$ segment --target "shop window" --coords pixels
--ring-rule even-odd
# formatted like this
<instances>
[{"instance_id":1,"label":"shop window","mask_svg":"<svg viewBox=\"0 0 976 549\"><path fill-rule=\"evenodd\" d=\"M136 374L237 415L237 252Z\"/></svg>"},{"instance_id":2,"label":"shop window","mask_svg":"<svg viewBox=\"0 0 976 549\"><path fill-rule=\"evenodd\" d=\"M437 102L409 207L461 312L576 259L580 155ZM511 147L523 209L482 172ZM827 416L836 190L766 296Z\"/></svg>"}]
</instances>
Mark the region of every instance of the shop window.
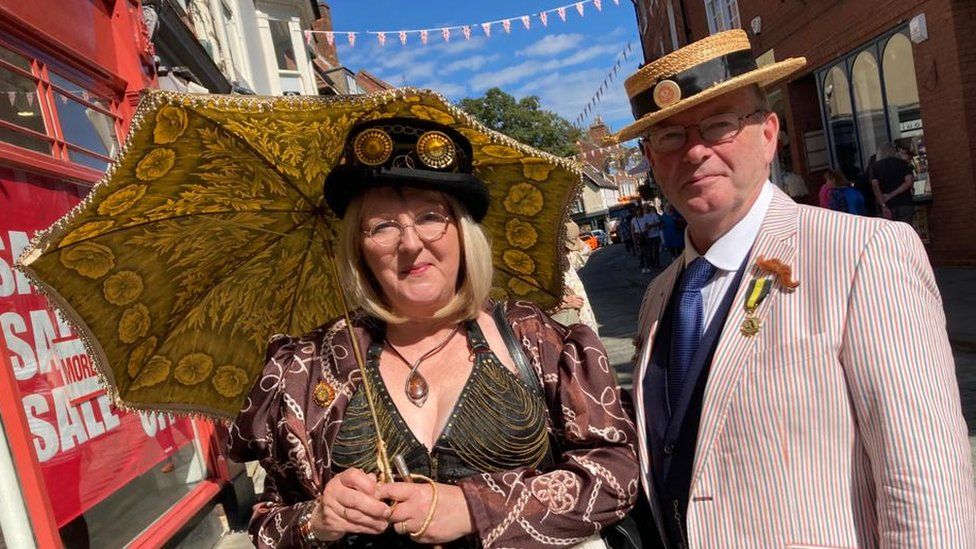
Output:
<instances>
[{"instance_id":1,"label":"shop window","mask_svg":"<svg viewBox=\"0 0 976 549\"><path fill-rule=\"evenodd\" d=\"M852 72L855 106L857 110L857 117L858 133L860 140L862 166L867 166L871 157L875 155L880 146L888 140L879 68L875 57L871 51L862 51L855 59Z\"/></svg>"},{"instance_id":2,"label":"shop window","mask_svg":"<svg viewBox=\"0 0 976 549\"><path fill-rule=\"evenodd\" d=\"M855 177L860 171L861 167L855 133L855 126L849 84L842 63L831 68L827 73L823 83L824 106L829 130L840 169L849 178Z\"/></svg>"},{"instance_id":3,"label":"shop window","mask_svg":"<svg viewBox=\"0 0 976 549\"><path fill-rule=\"evenodd\" d=\"M97 92L94 84L80 84L61 75L41 60L28 58L9 47L0 46L0 141L26 149L103 171L119 151L118 133L119 119L114 113L115 103L110 94Z\"/></svg>"},{"instance_id":4,"label":"shop window","mask_svg":"<svg viewBox=\"0 0 976 549\"><path fill-rule=\"evenodd\" d=\"M0 141L45 154L52 154L51 140L46 139L47 134L38 93L39 79L33 75L30 60L0 46Z\"/></svg>"},{"instance_id":5,"label":"shop window","mask_svg":"<svg viewBox=\"0 0 976 549\"><path fill-rule=\"evenodd\" d=\"M924 195L932 194L928 181L927 167L918 89L915 77L915 69L911 43L906 35L897 32L890 38L885 46L882 63L888 110L889 129L895 143L900 148L910 153L916 174L915 194Z\"/></svg>"},{"instance_id":6,"label":"shop window","mask_svg":"<svg viewBox=\"0 0 976 549\"><path fill-rule=\"evenodd\" d=\"M710 34L741 27L737 2L737 0L705 0L706 17L708 22Z\"/></svg>"}]
</instances>

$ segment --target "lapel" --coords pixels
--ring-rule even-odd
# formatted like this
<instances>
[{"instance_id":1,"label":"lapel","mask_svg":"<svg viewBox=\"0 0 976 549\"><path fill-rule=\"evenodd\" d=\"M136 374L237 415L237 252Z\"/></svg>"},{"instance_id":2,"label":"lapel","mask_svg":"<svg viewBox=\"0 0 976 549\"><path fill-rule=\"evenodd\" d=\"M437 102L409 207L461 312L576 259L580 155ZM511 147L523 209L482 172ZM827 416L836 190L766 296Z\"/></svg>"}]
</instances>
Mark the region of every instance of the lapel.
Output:
<instances>
[{"instance_id":1,"label":"lapel","mask_svg":"<svg viewBox=\"0 0 976 549\"><path fill-rule=\"evenodd\" d=\"M727 412L746 368L751 364L758 337L746 337L740 331L741 322L746 318L744 306L749 283L753 278L772 275L761 271L755 265L756 257L775 258L795 268L796 242L795 238L798 228L798 206L787 195L777 188L747 261L742 279L731 306L712 361L708 382L706 386L692 477L691 488L692 492L714 445L723 428ZM772 290L755 312L760 319L768 318L770 309L790 296L780 284L774 283Z\"/></svg>"}]
</instances>

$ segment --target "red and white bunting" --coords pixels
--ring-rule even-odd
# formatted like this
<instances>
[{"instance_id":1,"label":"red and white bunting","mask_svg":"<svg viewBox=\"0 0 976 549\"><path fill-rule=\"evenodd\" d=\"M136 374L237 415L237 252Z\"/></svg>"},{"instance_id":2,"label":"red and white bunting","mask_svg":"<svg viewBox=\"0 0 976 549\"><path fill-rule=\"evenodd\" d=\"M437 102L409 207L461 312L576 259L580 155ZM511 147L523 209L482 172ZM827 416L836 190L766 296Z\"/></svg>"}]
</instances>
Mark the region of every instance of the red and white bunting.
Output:
<instances>
[{"instance_id":1,"label":"red and white bunting","mask_svg":"<svg viewBox=\"0 0 976 549\"><path fill-rule=\"evenodd\" d=\"M481 24L482 29L486 36L490 38L491 34L491 22L487 22Z\"/></svg>"},{"instance_id":2,"label":"red and white bunting","mask_svg":"<svg viewBox=\"0 0 976 549\"><path fill-rule=\"evenodd\" d=\"M377 33L377 39L381 47L385 46L386 41L386 37L385 32L381 32Z\"/></svg>"},{"instance_id":3,"label":"red and white bunting","mask_svg":"<svg viewBox=\"0 0 976 549\"><path fill-rule=\"evenodd\" d=\"M334 41L335 37L333 32L325 32L327 42L329 46L334 46Z\"/></svg>"},{"instance_id":4,"label":"red and white bunting","mask_svg":"<svg viewBox=\"0 0 976 549\"><path fill-rule=\"evenodd\" d=\"M307 30L303 32L306 44L310 47L312 46L312 34L311 32Z\"/></svg>"},{"instance_id":5,"label":"red and white bunting","mask_svg":"<svg viewBox=\"0 0 976 549\"><path fill-rule=\"evenodd\" d=\"M593 0L594 7L598 10L596 11L602 11L602 0Z\"/></svg>"},{"instance_id":6,"label":"red and white bunting","mask_svg":"<svg viewBox=\"0 0 976 549\"><path fill-rule=\"evenodd\" d=\"M466 25L462 27L462 32L465 39L466 40L470 40L471 36L471 30L470 26Z\"/></svg>"},{"instance_id":7,"label":"red and white bunting","mask_svg":"<svg viewBox=\"0 0 976 549\"><path fill-rule=\"evenodd\" d=\"M355 45L356 38L357 34L357 32L348 32L347 35L348 40L350 47L354 47Z\"/></svg>"},{"instance_id":8,"label":"red and white bunting","mask_svg":"<svg viewBox=\"0 0 976 549\"><path fill-rule=\"evenodd\" d=\"M33 93L27 92L26 94L25 92L27 102L30 107L33 107L35 99L35 94ZM87 96L87 92L83 92L83 95L85 95L84 99L87 101L90 99Z\"/></svg>"},{"instance_id":9,"label":"red and white bunting","mask_svg":"<svg viewBox=\"0 0 976 549\"><path fill-rule=\"evenodd\" d=\"M402 46L405 46L407 42L407 32L403 31L399 31L398 33L400 42Z\"/></svg>"},{"instance_id":10,"label":"red and white bunting","mask_svg":"<svg viewBox=\"0 0 976 549\"><path fill-rule=\"evenodd\" d=\"M506 34L510 34L511 30L511 21L510 19L506 19L502 21L502 25L504 30Z\"/></svg>"},{"instance_id":11,"label":"red and white bunting","mask_svg":"<svg viewBox=\"0 0 976 549\"><path fill-rule=\"evenodd\" d=\"M544 11L544 12L539 13L539 17L544 27L547 27L548 13Z\"/></svg>"},{"instance_id":12,"label":"red and white bunting","mask_svg":"<svg viewBox=\"0 0 976 549\"><path fill-rule=\"evenodd\" d=\"M566 21L566 8L564 7L560 7L556 10L561 20L564 22Z\"/></svg>"},{"instance_id":13,"label":"red and white bunting","mask_svg":"<svg viewBox=\"0 0 976 549\"><path fill-rule=\"evenodd\" d=\"M526 30L530 30L530 16L528 15L524 15L520 18Z\"/></svg>"},{"instance_id":14,"label":"red and white bunting","mask_svg":"<svg viewBox=\"0 0 976 549\"><path fill-rule=\"evenodd\" d=\"M584 6L583 2L576 2L575 7L581 17L583 17L584 13Z\"/></svg>"},{"instance_id":15,"label":"red and white bunting","mask_svg":"<svg viewBox=\"0 0 976 549\"><path fill-rule=\"evenodd\" d=\"M421 30L420 32L420 36L422 44L426 45L428 40L428 31L426 30Z\"/></svg>"},{"instance_id":16,"label":"red and white bunting","mask_svg":"<svg viewBox=\"0 0 976 549\"><path fill-rule=\"evenodd\" d=\"M16 101L17 92L15 91L7 91L7 96L11 106L15 106L14 105Z\"/></svg>"},{"instance_id":17,"label":"red and white bunting","mask_svg":"<svg viewBox=\"0 0 976 549\"><path fill-rule=\"evenodd\" d=\"M619 0L613 0L614 4L618 6L619 6Z\"/></svg>"},{"instance_id":18,"label":"red and white bunting","mask_svg":"<svg viewBox=\"0 0 976 549\"><path fill-rule=\"evenodd\" d=\"M450 28L445 27L445 28L440 28L442 37L445 42L449 42L450 40Z\"/></svg>"}]
</instances>

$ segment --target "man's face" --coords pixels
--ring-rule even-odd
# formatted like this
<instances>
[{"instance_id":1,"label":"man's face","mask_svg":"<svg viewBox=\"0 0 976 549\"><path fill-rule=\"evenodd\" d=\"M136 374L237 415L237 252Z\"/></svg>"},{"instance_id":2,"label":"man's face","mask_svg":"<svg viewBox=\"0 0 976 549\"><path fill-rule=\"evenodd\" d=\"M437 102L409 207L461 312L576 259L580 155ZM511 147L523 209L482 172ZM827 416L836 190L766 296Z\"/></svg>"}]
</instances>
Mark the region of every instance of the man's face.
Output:
<instances>
[{"instance_id":1,"label":"man's face","mask_svg":"<svg viewBox=\"0 0 976 549\"><path fill-rule=\"evenodd\" d=\"M688 128L685 144L674 152L655 152L645 138L644 150L663 194L688 221L703 223L720 223L725 219L744 215L759 193L761 186L768 176L768 167L775 153L779 122L775 114L760 113L742 120L742 130L734 139L712 145L703 140L697 127ZM758 108L754 92L748 88L741 88L675 115L651 127L650 133L664 126L697 124L708 117L731 112L742 116L755 112Z\"/></svg>"}]
</instances>

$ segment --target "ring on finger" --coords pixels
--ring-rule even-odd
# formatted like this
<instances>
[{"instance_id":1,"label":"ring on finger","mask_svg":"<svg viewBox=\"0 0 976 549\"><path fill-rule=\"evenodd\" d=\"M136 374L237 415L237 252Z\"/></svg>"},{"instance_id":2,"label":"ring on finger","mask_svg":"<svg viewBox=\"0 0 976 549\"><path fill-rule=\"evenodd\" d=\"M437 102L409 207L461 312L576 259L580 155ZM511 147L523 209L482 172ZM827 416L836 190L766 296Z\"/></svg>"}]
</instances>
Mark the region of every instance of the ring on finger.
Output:
<instances>
[{"instance_id":1,"label":"ring on finger","mask_svg":"<svg viewBox=\"0 0 976 549\"><path fill-rule=\"evenodd\" d=\"M394 528L397 533L401 535L406 535L408 531L406 521L404 521L396 523L395 528Z\"/></svg>"}]
</instances>

